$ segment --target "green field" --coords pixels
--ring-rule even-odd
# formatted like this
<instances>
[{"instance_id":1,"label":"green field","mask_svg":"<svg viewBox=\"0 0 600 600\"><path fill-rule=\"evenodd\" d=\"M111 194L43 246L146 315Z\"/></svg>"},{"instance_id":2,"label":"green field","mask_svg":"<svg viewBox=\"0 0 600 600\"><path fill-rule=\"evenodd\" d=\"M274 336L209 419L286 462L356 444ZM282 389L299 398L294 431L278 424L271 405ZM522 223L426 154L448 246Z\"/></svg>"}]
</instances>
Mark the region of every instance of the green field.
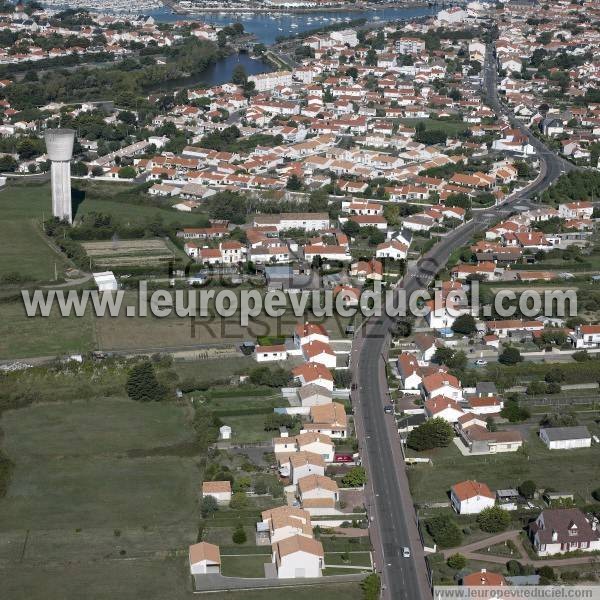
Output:
<instances>
[{"instance_id":1,"label":"green field","mask_svg":"<svg viewBox=\"0 0 600 600\"><path fill-rule=\"evenodd\" d=\"M535 481L539 488L550 488L561 492L574 493L583 501L592 501L591 494L600 478L600 448L596 445L586 449L560 451L547 449L536 434L537 428L533 428L525 445L526 453L505 453L492 456L463 456L453 442L447 447L417 454L419 456L430 456L434 466L424 465L411 466L408 471L411 490L415 502L420 503L449 501L448 493L452 485L463 480L472 479L486 483L491 489L516 488L524 480L531 479ZM416 453L409 451L411 456Z\"/></svg>"},{"instance_id":2,"label":"green field","mask_svg":"<svg viewBox=\"0 0 600 600\"><path fill-rule=\"evenodd\" d=\"M201 475L195 458L179 454L182 442L194 440L186 406L165 403L144 405L116 398L42 404L4 412L0 424L3 434L2 450L16 463L6 497L0 499L0 558L4 593L13 600L43 597L60 599L99 598L184 598L191 588L183 559L170 559L175 551L184 554L188 545L196 541L198 524L197 501Z\"/></svg>"},{"instance_id":3,"label":"green field","mask_svg":"<svg viewBox=\"0 0 600 600\"><path fill-rule=\"evenodd\" d=\"M22 301L0 304L0 310L3 316L0 320L0 359L7 358L24 358L34 356L51 356L86 352L95 349L95 329L94 320L90 312L82 317L61 318L58 308L54 307L49 317L27 317Z\"/></svg>"}]
</instances>

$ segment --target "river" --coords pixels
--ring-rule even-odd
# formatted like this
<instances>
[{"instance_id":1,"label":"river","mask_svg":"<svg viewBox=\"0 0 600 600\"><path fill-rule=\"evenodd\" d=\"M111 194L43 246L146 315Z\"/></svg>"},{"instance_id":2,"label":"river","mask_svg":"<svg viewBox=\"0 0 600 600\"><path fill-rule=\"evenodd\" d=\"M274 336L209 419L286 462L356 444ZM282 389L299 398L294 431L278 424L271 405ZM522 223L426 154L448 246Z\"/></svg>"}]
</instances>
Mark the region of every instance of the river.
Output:
<instances>
[{"instance_id":1,"label":"river","mask_svg":"<svg viewBox=\"0 0 600 600\"><path fill-rule=\"evenodd\" d=\"M172 22L180 20L197 20L219 26L223 26L236 22L241 22L248 33L254 34L258 42L268 45L274 44L279 36L287 36L357 19L366 19L370 21L392 21L407 20L419 17L435 14L439 8L429 7L417 7L413 8L389 8L373 10L353 11L334 11L330 12L320 11L301 13L278 13L274 14L258 13L239 14L229 13L173 14L167 7L148 13L160 22Z\"/></svg>"}]
</instances>

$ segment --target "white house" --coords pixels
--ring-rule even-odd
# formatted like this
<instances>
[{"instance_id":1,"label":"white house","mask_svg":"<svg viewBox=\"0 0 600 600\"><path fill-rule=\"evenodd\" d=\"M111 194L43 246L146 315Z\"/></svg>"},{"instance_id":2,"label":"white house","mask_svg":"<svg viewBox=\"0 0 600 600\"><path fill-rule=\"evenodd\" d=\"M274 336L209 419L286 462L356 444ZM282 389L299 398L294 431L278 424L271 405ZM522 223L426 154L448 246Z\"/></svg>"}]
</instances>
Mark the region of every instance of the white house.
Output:
<instances>
[{"instance_id":1,"label":"white house","mask_svg":"<svg viewBox=\"0 0 600 600\"><path fill-rule=\"evenodd\" d=\"M298 399L302 407L308 407L332 403L332 392L328 389L312 383L301 387L297 391Z\"/></svg>"},{"instance_id":2,"label":"white house","mask_svg":"<svg viewBox=\"0 0 600 600\"><path fill-rule=\"evenodd\" d=\"M255 358L257 362L262 362L285 361L288 355L285 345L271 345L269 346L256 346L255 353Z\"/></svg>"},{"instance_id":3,"label":"white house","mask_svg":"<svg viewBox=\"0 0 600 600\"><path fill-rule=\"evenodd\" d=\"M334 385L333 377L328 369L323 365L318 363L310 362L292 369L292 373L295 379L299 381L302 386L312 384L328 389L329 391L333 391Z\"/></svg>"},{"instance_id":4,"label":"white house","mask_svg":"<svg viewBox=\"0 0 600 600\"><path fill-rule=\"evenodd\" d=\"M421 387L422 379L421 370L417 360L414 356L403 351L397 358L397 366L403 389L408 390L417 390Z\"/></svg>"},{"instance_id":5,"label":"white house","mask_svg":"<svg viewBox=\"0 0 600 600\"><path fill-rule=\"evenodd\" d=\"M307 451L301 451L293 453L289 457L289 473L292 484L297 485L299 480L313 474L324 476L325 470L325 462L321 456Z\"/></svg>"},{"instance_id":6,"label":"white house","mask_svg":"<svg viewBox=\"0 0 600 600\"><path fill-rule=\"evenodd\" d=\"M311 342L318 341L325 343L329 343L329 337L324 327L320 324L310 323L306 322L306 323L297 325L294 334L294 342L297 347L303 346Z\"/></svg>"},{"instance_id":7,"label":"white house","mask_svg":"<svg viewBox=\"0 0 600 600\"><path fill-rule=\"evenodd\" d=\"M570 336L571 342L575 348L592 348L600 346L600 325L583 325L576 328L574 332Z\"/></svg>"},{"instance_id":8,"label":"white house","mask_svg":"<svg viewBox=\"0 0 600 600\"><path fill-rule=\"evenodd\" d=\"M272 545L273 554L272 559L275 566L278 578L295 578L320 577L322 569L324 565L324 551L321 542L304 536L297 535L280 540Z\"/></svg>"},{"instance_id":9,"label":"white house","mask_svg":"<svg viewBox=\"0 0 600 600\"><path fill-rule=\"evenodd\" d=\"M495 495L485 483L480 483L473 480L468 480L456 484L451 487L451 505L458 514L479 514L482 510L495 506Z\"/></svg>"},{"instance_id":10,"label":"white house","mask_svg":"<svg viewBox=\"0 0 600 600\"><path fill-rule=\"evenodd\" d=\"M288 506L281 506L263 511L261 514L262 521L257 524L257 531L268 531L271 544L296 535L312 538L313 534L310 514L306 511L299 508Z\"/></svg>"},{"instance_id":11,"label":"white house","mask_svg":"<svg viewBox=\"0 0 600 600\"><path fill-rule=\"evenodd\" d=\"M336 355L329 344L316 340L302 346L303 355L306 361L321 364L329 369L333 369L336 367L337 363Z\"/></svg>"},{"instance_id":12,"label":"white house","mask_svg":"<svg viewBox=\"0 0 600 600\"><path fill-rule=\"evenodd\" d=\"M441 418L450 423L456 423L458 420L464 413L459 404L453 399L442 396L437 396L437 397L427 400L424 405L425 414L429 418Z\"/></svg>"},{"instance_id":13,"label":"white house","mask_svg":"<svg viewBox=\"0 0 600 600\"><path fill-rule=\"evenodd\" d=\"M189 561L190 571L192 575L216 574L220 574L221 560L219 547L215 545L205 542L200 542L189 547Z\"/></svg>"},{"instance_id":14,"label":"white house","mask_svg":"<svg viewBox=\"0 0 600 600\"><path fill-rule=\"evenodd\" d=\"M230 502L232 493L230 481L205 481L202 485L202 497L212 496L220 504L226 504Z\"/></svg>"},{"instance_id":15,"label":"white house","mask_svg":"<svg viewBox=\"0 0 600 600\"><path fill-rule=\"evenodd\" d=\"M600 533L598 529L598 521L594 516L589 521L582 511L575 508L565 508L561 509L545 509L529 527L529 535L536 553L541 557L576 551L591 552L600 550Z\"/></svg>"},{"instance_id":16,"label":"white house","mask_svg":"<svg viewBox=\"0 0 600 600\"><path fill-rule=\"evenodd\" d=\"M397 240L390 240L378 245L376 251L375 258L388 258L396 260L406 259L408 251L408 247Z\"/></svg>"},{"instance_id":17,"label":"white house","mask_svg":"<svg viewBox=\"0 0 600 600\"><path fill-rule=\"evenodd\" d=\"M591 447L591 435L586 426L575 426L571 427L563 427L541 428L539 432L540 438L550 450L560 449L558 450L584 448Z\"/></svg>"},{"instance_id":18,"label":"white house","mask_svg":"<svg viewBox=\"0 0 600 600\"><path fill-rule=\"evenodd\" d=\"M314 510L335 508L335 504L339 499L339 490L336 481L328 477L314 474L302 478L298 480L298 495L304 509L309 511Z\"/></svg>"},{"instance_id":19,"label":"white house","mask_svg":"<svg viewBox=\"0 0 600 600\"><path fill-rule=\"evenodd\" d=\"M438 396L442 396L460 402L463 398L463 392L459 380L454 376L445 372L438 372L427 376L423 380L421 386L423 395L427 398L431 399Z\"/></svg>"},{"instance_id":20,"label":"white house","mask_svg":"<svg viewBox=\"0 0 600 600\"><path fill-rule=\"evenodd\" d=\"M300 452L306 452L320 456L325 463L333 462L335 454L335 446L332 440L328 435L322 433L309 432L305 433L302 433L296 436L297 446Z\"/></svg>"}]
</instances>

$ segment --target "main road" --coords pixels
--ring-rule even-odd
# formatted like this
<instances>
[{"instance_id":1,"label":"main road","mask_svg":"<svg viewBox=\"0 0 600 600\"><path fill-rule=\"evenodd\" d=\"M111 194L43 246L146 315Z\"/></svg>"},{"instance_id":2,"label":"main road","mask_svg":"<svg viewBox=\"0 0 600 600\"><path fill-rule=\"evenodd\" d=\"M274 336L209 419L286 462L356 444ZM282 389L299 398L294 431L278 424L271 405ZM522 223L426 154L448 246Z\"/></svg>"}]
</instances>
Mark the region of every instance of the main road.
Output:
<instances>
[{"instance_id":1,"label":"main road","mask_svg":"<svg viewBox=\"0 0 600 600\"><path fill-rule=\"evenodd\" d=\"M356 430L362 459L369 476L366 492L366 499L377 570L382 577L382 596L389 599L428 600L432 595L426 562L418 528L418 520L410 493L400 439L394 417L384 412L384 406L390 403L386 371L387 355L394 318L384 315L370 318L356 336L351 357L351 367L353 374L352 398ZM510 118L497 96L497 76L492 46L489 45L484 68L484 82L488 103L499 113L507 115L513 126L525 134L536 149L540 162L540 172L536 180L498 206L476 212L471 222L454 230L437 244L413 266L409 268L399 288L409 295L418 289L426 288L448 259L453 250L467 243L474 233L484 230L500 218L507 217L518 204L527 206L531 196L545 190L562 172L572 169L571 165L553 153L519 122ZM403 547L410 548L410 557L403 557Z\"/></svg>"}]
</instances>

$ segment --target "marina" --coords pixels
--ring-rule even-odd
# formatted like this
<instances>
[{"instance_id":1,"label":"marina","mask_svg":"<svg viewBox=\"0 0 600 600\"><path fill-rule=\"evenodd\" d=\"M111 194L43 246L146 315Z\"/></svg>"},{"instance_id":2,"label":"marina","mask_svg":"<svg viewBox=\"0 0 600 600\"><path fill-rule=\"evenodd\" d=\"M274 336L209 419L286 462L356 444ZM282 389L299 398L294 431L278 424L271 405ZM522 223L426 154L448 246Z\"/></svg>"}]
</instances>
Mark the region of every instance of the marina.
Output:
<instances>
[{"instance_id":1,"label":"marina","mask_svg":"<svg viewBox=\"0 0 600 600\"><path fill-rule=\"evenodd\" d=\"M426 6L407 8L387 8L374 10L330 11L264 13L260 12L252 13L213 12L193 13L183 15L174 13L167 7L148 12L157 22L172 22L184 19L199 20L217 26L225 26L237 21L243 24L246 32L255 36L256 41L269 45L274 44L279 37L285 37L326 27L351 22L360 19L366 19L370 21L400 21L435 14L439 8Z\"/></svg>"}]
</instances>

